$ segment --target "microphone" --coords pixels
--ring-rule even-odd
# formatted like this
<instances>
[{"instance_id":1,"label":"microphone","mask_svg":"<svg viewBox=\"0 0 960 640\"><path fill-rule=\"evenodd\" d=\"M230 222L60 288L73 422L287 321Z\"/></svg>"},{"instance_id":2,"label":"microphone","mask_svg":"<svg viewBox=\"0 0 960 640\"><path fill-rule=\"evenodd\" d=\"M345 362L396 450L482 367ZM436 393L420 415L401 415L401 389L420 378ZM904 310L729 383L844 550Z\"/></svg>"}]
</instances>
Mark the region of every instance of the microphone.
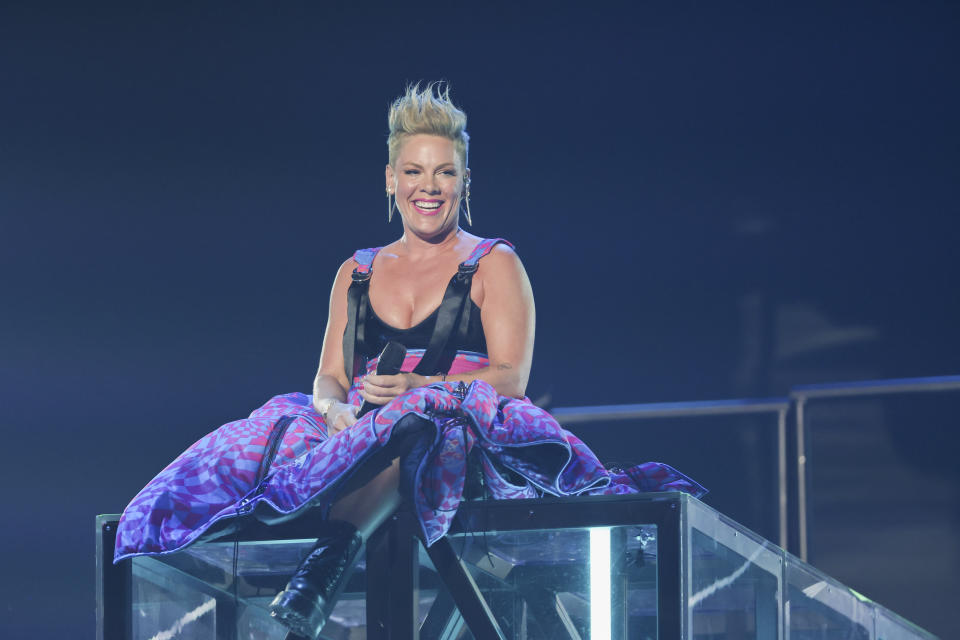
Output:
<instances>
[{"instance_id":1,"label":"microphone","mask_svg":"<svg viewBox=\"0 0 960 640\"><path fill-rule=\"evenodd\" d=\"M379 357L376 370L376 375L394 375L399 373L406 355L406 347L399 343L394 341L390 341L385 346ZM357 414L358 419L372 410L383 405L374 404L364 400Z\"/></svg>"}]
</instances>

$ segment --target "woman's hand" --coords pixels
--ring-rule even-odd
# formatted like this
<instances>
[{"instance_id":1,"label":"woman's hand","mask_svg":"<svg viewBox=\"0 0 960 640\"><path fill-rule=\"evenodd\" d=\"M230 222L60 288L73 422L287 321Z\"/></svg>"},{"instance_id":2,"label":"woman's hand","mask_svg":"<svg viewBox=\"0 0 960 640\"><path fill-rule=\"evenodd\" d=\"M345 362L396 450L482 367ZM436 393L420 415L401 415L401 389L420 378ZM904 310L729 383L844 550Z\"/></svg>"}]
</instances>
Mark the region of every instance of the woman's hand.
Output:
<instances>
[{"instance_id":1,"label":"woman's hand","mask_svg":"<svg viewBox=\"0 0 960 640\"><path fill-rule=\"evenodd\" d=\"M329 438L340 432L348 428L357 422L356 412L357 408L350 404L339 402L334 402L327 411L324 417L327 427Z\"/></svg>"},{"instance_id":2,"label":"woman's hand","mask_svg":"<svg viewBox=\"0 0 960 640\"><path fill-rule=\"evenodd\" d=\"M384 375L370 374L364 377L360 391L361 396L367 401L377 405L382 405L410 390L425 385L429 382L427 377L412 373L402 373L393 375Z\"/></svg>"}]
</instances>

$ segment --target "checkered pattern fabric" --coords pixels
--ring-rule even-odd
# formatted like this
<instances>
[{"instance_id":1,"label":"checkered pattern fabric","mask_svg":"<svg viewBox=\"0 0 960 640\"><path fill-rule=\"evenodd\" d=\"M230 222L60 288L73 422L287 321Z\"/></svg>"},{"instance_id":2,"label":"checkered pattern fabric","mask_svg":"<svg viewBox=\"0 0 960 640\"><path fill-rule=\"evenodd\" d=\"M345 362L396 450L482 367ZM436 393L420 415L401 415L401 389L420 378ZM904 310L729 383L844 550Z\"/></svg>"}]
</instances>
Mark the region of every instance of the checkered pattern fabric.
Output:
<instances>
[{"instance_id":1,"label":"checkered pattern fabric","mask_svg":"<svg viewBox=\"0 0 960 640\"><path fill-rule=\"evenodd\" d=\"M306 508L324 508L338 497L334 488L370 455L388 443L399 420L412 412L436 424L434 439L419 462L414 480L414 506L428 544L444 536L462 499L468 453L478 446L485 481L495 499L526 498L544 495L615 494L645 491L682 490L699 496L706 492L700 485L665 464L647 463L624 471L608 472L584 443L560 427L550 415L525 399L500 397L490 385L475 380L461 400L457 383L443 383L415 389L363 417L351 428L328 438L322 418L312 409L310 396L297 393L277 396L243 420L229 423L198 441L161 472L130 502L119 525L115 558L173 552L193 542L217 521L238 517L262 500L279 514L294 514ZM293 416L267 478L257 486L255 480L271 428L281 416ZM525 482L518 486L497 471L498 466L512 471Z\"/></svg>"}]
</instances>

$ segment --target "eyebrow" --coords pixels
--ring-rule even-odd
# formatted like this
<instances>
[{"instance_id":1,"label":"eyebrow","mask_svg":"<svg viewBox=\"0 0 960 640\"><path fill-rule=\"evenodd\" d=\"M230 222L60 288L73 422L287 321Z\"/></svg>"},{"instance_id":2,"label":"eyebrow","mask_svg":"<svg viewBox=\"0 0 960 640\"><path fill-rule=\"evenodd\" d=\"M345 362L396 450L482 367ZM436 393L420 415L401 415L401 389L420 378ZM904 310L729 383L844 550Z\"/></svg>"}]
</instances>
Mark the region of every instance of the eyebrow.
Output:
<instances>
[{"instance_id":1,"label":"eyebrow","mask_svg":"<svg viewBox=\"0 0 960 640\"><path fill-rule=\"evenodd\" d=\"M423 166L415 162L407 161L402 165L406 167L410 167L423 168ZM456 164L452 162L447 162L449 163L444 163L437 166L436 168L451 167L456 168Z\"/></svg>"}]
</instances>

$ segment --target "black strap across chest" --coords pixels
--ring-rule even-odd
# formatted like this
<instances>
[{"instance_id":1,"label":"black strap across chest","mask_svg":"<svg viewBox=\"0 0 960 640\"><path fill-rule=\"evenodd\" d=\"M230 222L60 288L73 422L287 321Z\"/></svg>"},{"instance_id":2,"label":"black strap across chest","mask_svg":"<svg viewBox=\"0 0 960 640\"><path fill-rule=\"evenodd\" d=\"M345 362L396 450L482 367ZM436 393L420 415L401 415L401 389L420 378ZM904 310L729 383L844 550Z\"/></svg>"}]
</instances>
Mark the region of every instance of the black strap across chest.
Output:
<instances>
[{"instance_id":1,"label":"black strap across chest","mask_svg":"<svg viewBox=\"0 0 960 640\"><path fill-rule=\"evenodd\" d=\"M469 301L473 276L478 267L476 260L460 263L457 272L450 281L438 310L435 325L423 356L413 372L424 376L447 372L452 362L450 346L453 337L453 344L465 344L468 335L470 319ZM343 338L343 351L345 371L350 383L364 364L359 356L358 345L365 343L365 324L370 311L369 290L370 269L361 270L357 268L352 275L352 282L347 293L347 325Z\"/></svg>"}]
</instances>

